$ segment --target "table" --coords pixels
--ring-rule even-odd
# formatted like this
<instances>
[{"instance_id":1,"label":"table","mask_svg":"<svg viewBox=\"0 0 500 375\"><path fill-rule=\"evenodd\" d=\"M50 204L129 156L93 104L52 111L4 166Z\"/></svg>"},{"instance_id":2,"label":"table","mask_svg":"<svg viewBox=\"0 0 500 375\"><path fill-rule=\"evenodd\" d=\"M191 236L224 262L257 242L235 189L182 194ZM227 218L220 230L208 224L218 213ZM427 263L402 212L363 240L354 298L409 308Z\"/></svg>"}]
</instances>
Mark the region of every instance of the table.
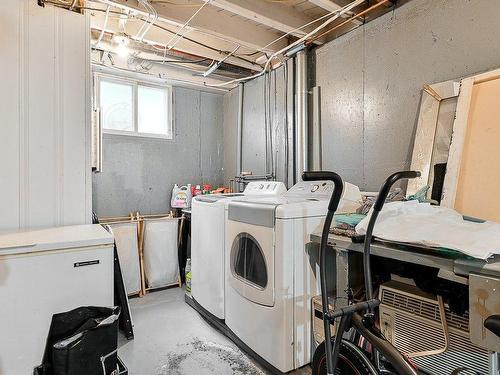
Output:
<instances>
[{"instance_id":1,"label":"table","mask_svg":"<svg viewBox=\"0 0 500 375\"><path fill-rule=\"evenodd\" d=\"M447 254L417 246L394 244L378 241L373 241L371 248L371 254L375 256L439 269L439 276L452 281L467 283L468 278L471 273L496 277L500 278L500 255L485 261L468 257L453 257ZM329 249L335 251L336 269L336 307L344 307L347 303L347 291L350 285L361 282L363 275L363 269L360 255L363 251L363 243L355 243L349 238L331 234L328 238ZM500 358L499 353L491 353L491 368L494 374L498 374ZM310 237L312 244L319 245L321 241L321 233L315 231Z\"/></svg>"}]
</instances>

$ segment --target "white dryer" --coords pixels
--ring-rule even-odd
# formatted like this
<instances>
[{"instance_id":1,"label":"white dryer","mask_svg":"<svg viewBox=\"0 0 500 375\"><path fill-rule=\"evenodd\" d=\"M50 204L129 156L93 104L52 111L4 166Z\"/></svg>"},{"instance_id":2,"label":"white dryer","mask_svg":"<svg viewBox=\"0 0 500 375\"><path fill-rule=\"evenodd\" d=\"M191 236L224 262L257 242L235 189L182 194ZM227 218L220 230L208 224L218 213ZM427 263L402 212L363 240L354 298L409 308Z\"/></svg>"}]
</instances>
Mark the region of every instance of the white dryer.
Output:
<instances>
[{"instance_id":1,"label":"white dryer","mask_svg":"<svg viewBox=\"0 0 500 375\"><path fill-rule=\"evenodd\" d=\"M226 226L226 325L243 342L263 359L280 371L287 372L308 364L311 356L311 297L320 293L319 284L315 277L316 272L310 264L306 248L310 235L326 215L328 203L334 189L333 182L299 182L281 197L257 200L234 201L228 203L228 220ZM345 182L344 197L337 212L351 212L358 206L361 195L358 188Z\"/></svg>"},{"instance_id":2,"label":"white dryer","mask_svg":"<svg viewBox=\"0 0 500 375\"><path fill-rule=\"evenodd\" d=\"M191 284L192 296L204 309L219 319L225 319L224 296L225 277L224 273L225 225L227 203L231 201L252 198L280 196L287 190L283 182L265 181L253 181L248 184L243 193L231 194L219 194L203 195L195 197L192 202L191 223L191 266L192 280Z\"/></svg>"}]
</instances>

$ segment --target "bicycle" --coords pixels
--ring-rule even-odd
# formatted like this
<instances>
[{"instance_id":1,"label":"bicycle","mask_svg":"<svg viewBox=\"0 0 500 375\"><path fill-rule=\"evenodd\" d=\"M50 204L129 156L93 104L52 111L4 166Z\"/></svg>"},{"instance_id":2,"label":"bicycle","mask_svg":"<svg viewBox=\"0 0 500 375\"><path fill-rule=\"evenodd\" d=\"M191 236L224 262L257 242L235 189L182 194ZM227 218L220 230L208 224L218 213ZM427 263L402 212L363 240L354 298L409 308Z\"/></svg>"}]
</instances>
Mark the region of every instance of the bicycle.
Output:
<instances>
[{"instance_id":1,"label":"bicycle","mask_svg":"<svg viewBox=\"0 0 500 375\"><path fill-rule=\"evenodd\" d=\"M330 312L328 302L326 272L326 255L329 231L334 215L342 196L343 182L340 176L333 172L322 172L304 172L303 177L304 181L321 180L330 180L334 182L334 191L330 200L322 232L320 248L320 287L321 291L325 341L317 347L313 357L312 370L313 375L353 374L362 375L371 375L394 372L381 367L381 359L390 364L395 373L402 375L417 375L418 371L409 360L384 338L375 325L375 309L380 305L380 301L373 296L370 261L370 247L373 229L378 215L382 208L392 185L399 180L419 177L421 173L413 171L406 171L394 173L384 182L374 205L365 236L364 243L363 263L365 284L366 301L358 302ZM374 349L370 358L366 352L349 340L343 338L343 333L348 331L352 328L370 343ZM332 337L331 326L339 318L336 337Z\"/></svg>"}]
</instances>

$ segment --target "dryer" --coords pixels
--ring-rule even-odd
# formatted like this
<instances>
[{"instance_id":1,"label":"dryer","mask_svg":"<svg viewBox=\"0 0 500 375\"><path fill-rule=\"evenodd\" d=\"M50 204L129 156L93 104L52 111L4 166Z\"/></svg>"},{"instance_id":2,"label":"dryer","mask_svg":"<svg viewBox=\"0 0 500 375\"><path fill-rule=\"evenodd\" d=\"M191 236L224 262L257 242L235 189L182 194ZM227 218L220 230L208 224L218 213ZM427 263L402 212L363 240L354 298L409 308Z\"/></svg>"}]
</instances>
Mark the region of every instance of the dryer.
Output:
<instances>
[{"instance_id":1,"label":"dryer","mask_svg":"<svg viewBox=\"0 0 500 375\"><path fill-rule=\"evenodd\" d=\"M253 181L248 183L243 193L231 194L219 194L203 195L195 197L192 202L191 223L191 271L192 275L191 288L192 297L207 311L219 319L225 319L224 296L225 276L224 272L225 224L227 204L231 201L252 198L280 196L287 190L283 182L265 181Z\"/></svg>"},{"instance_id":2,"label":"dryer","mask_svg":"<svg viewBox=\"0 0 500 375\"><path fill-rule=\"evenodd\" d=\"M287 372L308 364L311 356L311 298L320 292L319 283L315 277L317 265L311 266L306 246L312 233L326 215L328 203L334 189L333 182L299 182L281 197L229 202L226 229L226 325L238 338L263 359L281 372ZM338 212L353 212L360 205L361 195L357 186L345 182L344 195Z\"/></svg>"}]
</instances>

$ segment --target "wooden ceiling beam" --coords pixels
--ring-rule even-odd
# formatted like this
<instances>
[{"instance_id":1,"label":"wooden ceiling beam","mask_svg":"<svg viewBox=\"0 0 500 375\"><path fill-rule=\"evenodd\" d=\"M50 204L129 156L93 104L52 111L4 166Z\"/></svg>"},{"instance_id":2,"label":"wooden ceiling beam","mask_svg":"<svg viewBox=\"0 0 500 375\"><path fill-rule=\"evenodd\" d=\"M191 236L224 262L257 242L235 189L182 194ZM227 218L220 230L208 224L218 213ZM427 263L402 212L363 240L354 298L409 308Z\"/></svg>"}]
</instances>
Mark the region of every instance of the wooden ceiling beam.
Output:
<instances>
[{"instance_id":1,"label":"wooden ceiling beam","mask_svg":"<svg viewBox=\"0 0 500 375\"><path fill-rule=\"evenodd\" d=\"M311 3L329 12L334 12L338 11L343 8L342 7L333 1L329 0L307 0ZM355 19L351 22L356 25L361 25L363 22L357 19ZM346 14L341 17L345 18L349 18L351 14Z\"/></svg>"},{"instance_id":2,"label":"wooden ceiling beam","mask_svg":"<svg viewBox=\"0 0 500 375\"><path fill-rule=\"evenodd\" d=\"M176 45L174 49L187 53L219 61L225 58L227 55L199 45L182 38ZM195 30L189 33L189 37L200 42L211 46L222 51L234 48L232 44L207 35L197 34ZM153 26L145 36L144 41L150 44L155 44L164 46L173 34ZM260 71L262 69L260 65L252 62L250 57L245 58L245 60L234 57L230 57L225 61L229 64L256 71ZM142 24L141 20L133 19L126 22L125 29L126 35L136 36ZM113 34L122 32L117 18L109 17L105 31ZM95 30L102 30L104 23L104 14L95 14L91 19L91 27ZM169 26L162 23L162 27ZM169 28L175 29L171 24Z\"/></svg>"},{"instance_id":3,"label":"wooden ceiling beam","mask_svg":"<svg viewBox=\"0 0 500 375\"><path fill-rule=\"evenodd\" d=\"M315 25L307 26L297 31L297 29L314 20L303 13L298 11L294 7L276 2L270 2L259 0L211 0L209 4L224 10L256 22L284 33L289 33L294 36L299 38L304 36L309 32L313 30Z\"/></svg>"},{"instance_id":4,"label":"wooden ceiling beam","mask_svg":"<svg viewBox=\"0 0 500 375\"><path fill-rule=\"evenodd\" d=\"M210 6L206 6L190 21L189 25L182 30L181 34L190 30L195 30L220 39L234 43L234 46L239 45L249 48L253 50L259 50L282 35L278 33L264 28L258 28L248 24L246 20L226 14ZM168 3L152 3L158 13L159 20L173 25L178 27L184 25L193 15L197 8L175 5ZM145 9L135 0L95 0L101 3L108 4L122 9L134 11L144 15L148 15ZM283 48L287 45L287 40L283 39L266 48L265 51L271 53Z\"/></svg>"}]
</instances>

